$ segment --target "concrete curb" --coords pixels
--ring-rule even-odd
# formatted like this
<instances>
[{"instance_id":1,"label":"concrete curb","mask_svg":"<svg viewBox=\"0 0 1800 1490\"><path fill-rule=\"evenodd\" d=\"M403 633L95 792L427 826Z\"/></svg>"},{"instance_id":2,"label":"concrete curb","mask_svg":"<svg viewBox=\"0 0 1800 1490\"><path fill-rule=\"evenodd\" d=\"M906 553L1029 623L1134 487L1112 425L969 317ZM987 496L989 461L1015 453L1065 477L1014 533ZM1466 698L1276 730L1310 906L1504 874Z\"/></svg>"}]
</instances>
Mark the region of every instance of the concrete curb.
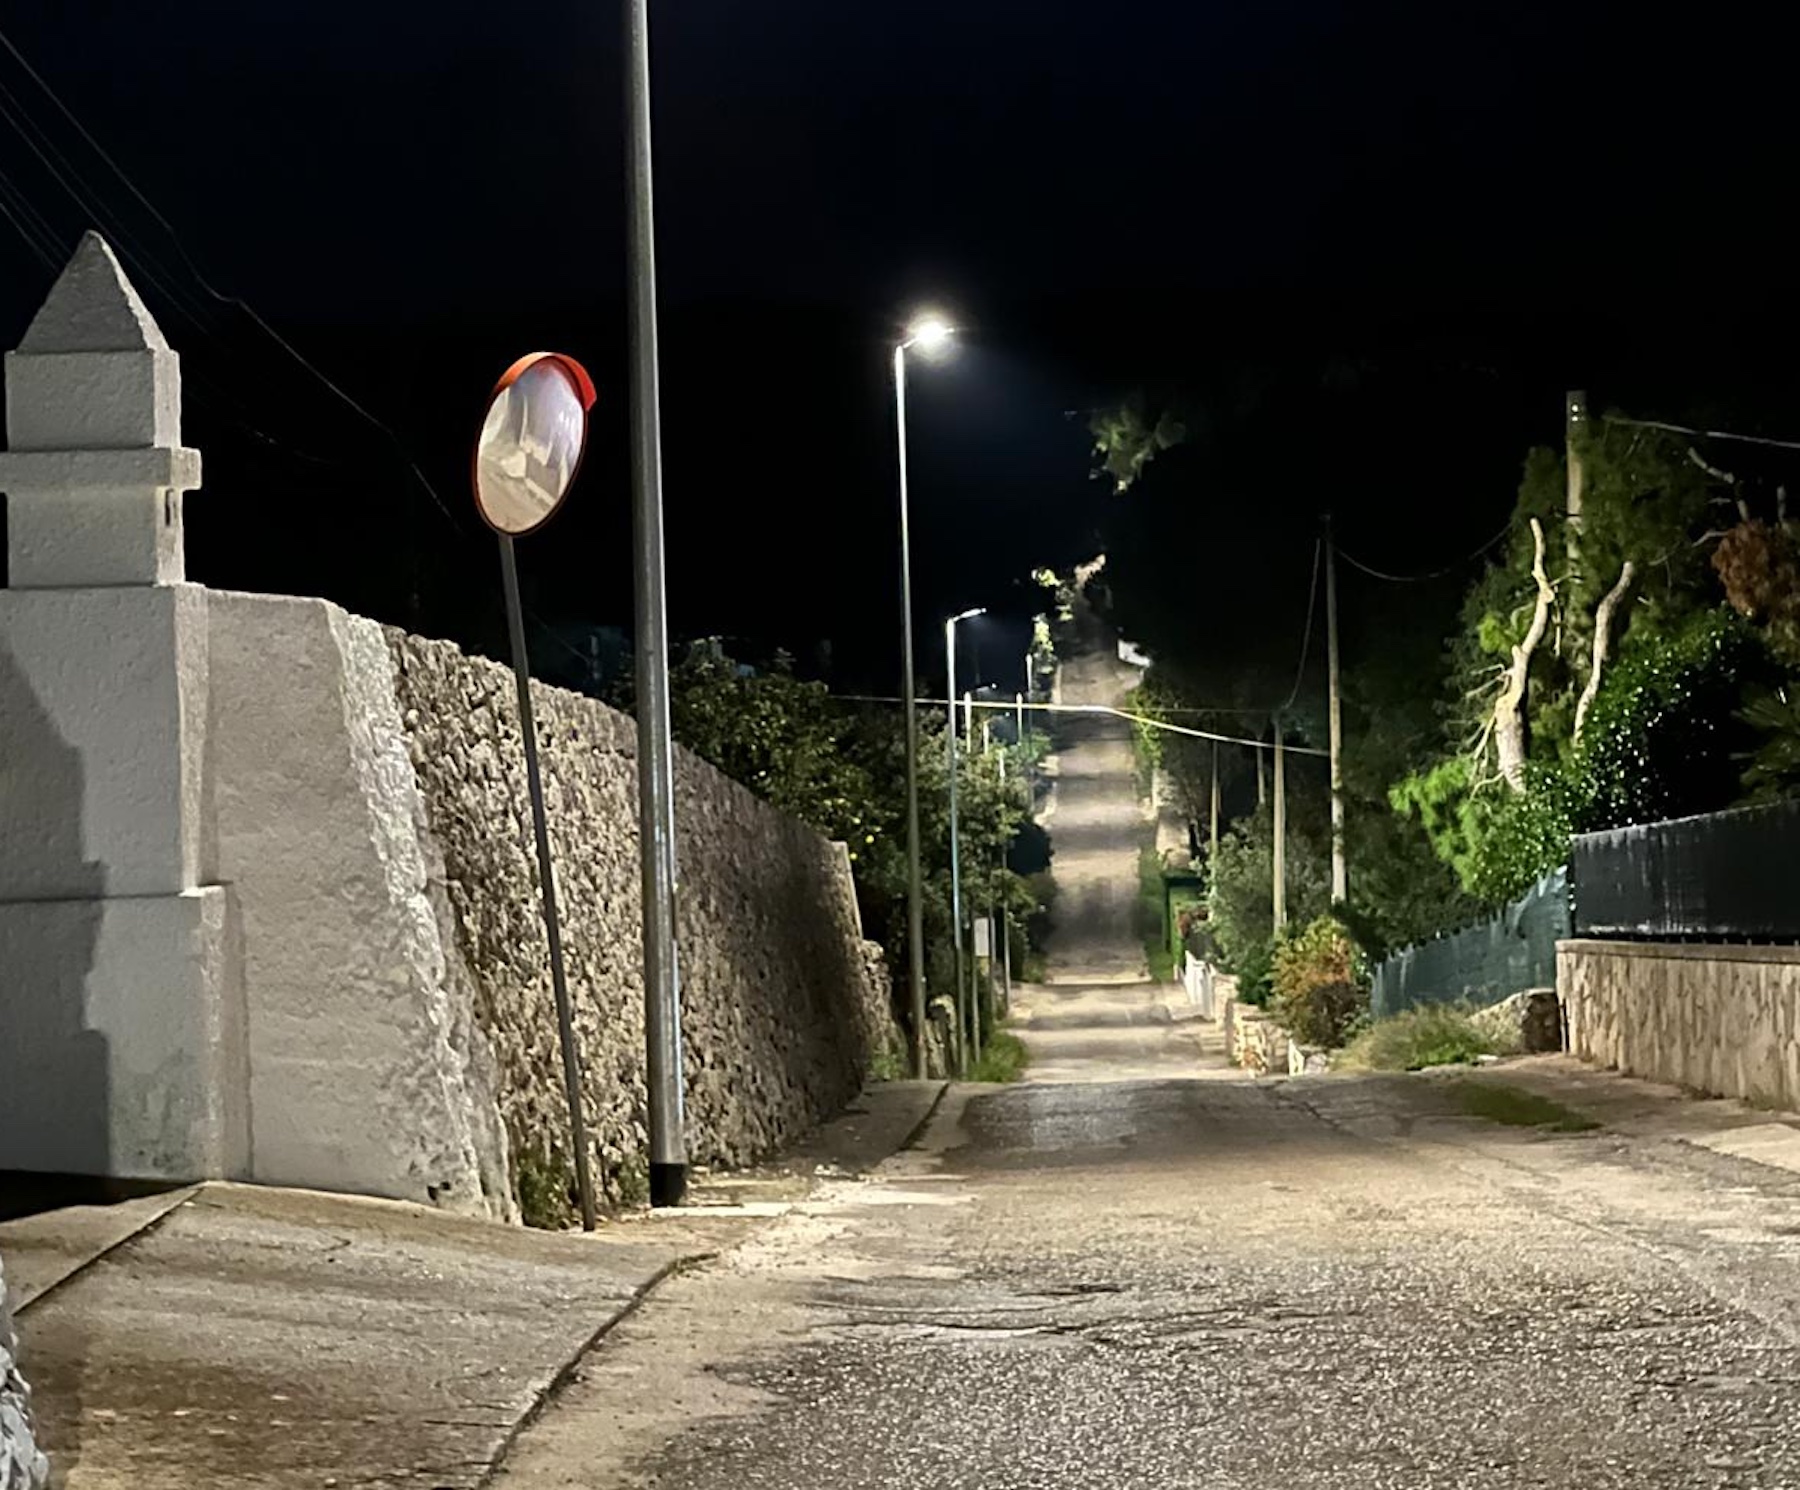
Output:
<instances>
[{"instance_id":1,"label":"concrete curb","mask_svg":"<svg viewBox=\"0 0 1800 1490\"><path fill-rule=\"evenodd\" d=\"M109 1206L83 1206L23 1217L0 1225L0 1243L14 1260L14 1313L19 1316L118 1250L148 1234L201 1191L203 1185L190 1185L175 1191ZM82 1213L74 1228L78 1234L72 1245L52 1246L52 1236L68 1236L74 1212ZM84 1240L78 1233L91 1230L92 1235Z\"/></svg>"},{"instance_id":2,"label":"concrete curb","mask_svg":"<svg viewBox=\"0 0 1800 1490\"><path fill-rule=\"evenodd\" d=\"M616 1328L637 1313L662 1284L679 1273L714 1259L718 1254L713 1251L680 1256L671 1259L635 1290L627 1301L600 1325L535 1394L531 1403L503 1435L493 1451L478 1483L481 1487L493 1483L504 1468L507 1457L515 1445L574 1378L582 1362Z\"/></svg>"}]
</instances>

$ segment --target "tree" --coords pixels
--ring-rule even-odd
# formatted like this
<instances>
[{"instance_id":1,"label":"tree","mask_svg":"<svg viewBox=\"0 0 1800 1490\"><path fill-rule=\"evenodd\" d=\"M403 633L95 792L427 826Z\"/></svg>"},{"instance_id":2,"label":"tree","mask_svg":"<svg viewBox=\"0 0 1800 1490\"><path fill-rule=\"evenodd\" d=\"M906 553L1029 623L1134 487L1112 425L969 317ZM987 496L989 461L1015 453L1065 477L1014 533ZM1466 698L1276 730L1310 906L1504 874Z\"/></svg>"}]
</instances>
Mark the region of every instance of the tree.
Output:
<instances>
[{"instance_id":1,"label":"tree","mask_svg":"<svg viewBox=\"0 0 1800 1490\"><path fill-rule=\"evenodd\" d=\"M715 643L701 643L671 671L671 719L677 740L774 805L848 847L866 932L883 945L897 981L903 981L907 958L906 749L903 718L894 709L846 704L821 684L800 679L784 656L762 670L739 663ZM1027 820L1023 760L1028 744L959 757L959 829L965 905L976 911L1005 908L1017 925L1031 919L1038 903L1026 879L1007 862ZM920 731L920 835L922 863L927 867L922 908L928 947L927 983L934 994L954 991L951 913L946 719L941 713L923 716Z\"/></svg>"},{"instance_id":2,"label":"tree","mask_svg":"<svg viewBox=\"0 0 1800 1490\"><path fill-rule=\"evenodd\" d=\"M1254 999L1266 997L1275 940L1273 922L1273 806L1264 804L1222 836L1218 858L1210 870L1207 899L1211 934L1221 965L1238 976L1241 992ZM1286 849L1287 908L1291 924L1304 927L1330 910L1329 824L1323 801L1310 792L1290 795Z\"/></svg>"},{"instance_id":3,"label":"tree","mask_svg":"<svg viewBox=\"0 0 1800 1490\"><path fill-rule=\"evenodd\" d=\"M1744 628L1727 626L1706 558L1709 520L1720 508L1743 514L1750 482L1702 456L1685 435L1604 419L1577 432L1586 488L1580 526L1559 545L1546 542L1546 526L1563 520L1564 461L1552 450L1532 451L1520 487L1509 548L1470 589L1452 649L1444 747L1435 760L1399 779L1391 793L1394 809L1418 822L1469 894L1487 901L1511 898L1565 854L1567 833L1639 821L1683 802L1696 811L1730 804L1727 763L1746 684L1763 673ZM1758 535L1748 531L1721 561L1739 581L1745 608L1774 607L1779 569Z\"/></svg>"},{"instance_id":4,"label":"tree","mask_svg":"<svg viewBox=\"0 0 1800 1490\"><path fill-rule=\"evenodd\" d=\"M1142 394L1127 399L1121 406L1092 414L1089 425L1097 467L1093 475L1110 480L1116 493L1124 493L1143 473L1144 468L1155 456L1178 445L1186 436L1185 426L1166 409L1153 415L1147 412Z\"/></svg>"}]
</instances>

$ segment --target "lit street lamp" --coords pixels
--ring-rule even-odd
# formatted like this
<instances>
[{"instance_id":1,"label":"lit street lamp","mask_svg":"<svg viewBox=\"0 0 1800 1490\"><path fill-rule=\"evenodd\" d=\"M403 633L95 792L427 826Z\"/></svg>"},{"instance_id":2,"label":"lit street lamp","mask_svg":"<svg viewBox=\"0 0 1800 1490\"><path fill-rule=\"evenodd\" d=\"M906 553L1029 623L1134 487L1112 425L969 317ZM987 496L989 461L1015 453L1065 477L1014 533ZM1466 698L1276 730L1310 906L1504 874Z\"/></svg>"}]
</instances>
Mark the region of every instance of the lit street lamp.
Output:
<instances>
[{"instance_id":1,"label":"lit street lamp","mask_svg":"<svg viewBox=\"0 0 1800 1490\"><path fill-rule=\"evenodd\" d=\"M965 991L963 925L962 921L957 793L958 760L956 718L956 627L959 622L985 614L985 608L977 606L951 617L945 623L947 666L947 752L949 791L950 850L952 875L952 902L957 1000L966 1003L965 1023L965 1065L979 1058L980 1033L977 1003L972 990Z\"/></svg>"},{"instance_id":2,"label":"lit street lamp","mask_svg":"<svg viewBox=\"0 0 1800 1490\"><path fill-rule=\"evenodd\" d=\"M945 347L954 332L946 322L933 316L915 322L905 339L894 347L893 365L898 443L898 472L903 650L903 691L906 737L909 974L914 1073L919 1079L927 1078L924 938L918 792L918 736L910 566L910 526L908 487L906 403L906 353L915 346L928 355Z\"/></svg>"}]
</instances>

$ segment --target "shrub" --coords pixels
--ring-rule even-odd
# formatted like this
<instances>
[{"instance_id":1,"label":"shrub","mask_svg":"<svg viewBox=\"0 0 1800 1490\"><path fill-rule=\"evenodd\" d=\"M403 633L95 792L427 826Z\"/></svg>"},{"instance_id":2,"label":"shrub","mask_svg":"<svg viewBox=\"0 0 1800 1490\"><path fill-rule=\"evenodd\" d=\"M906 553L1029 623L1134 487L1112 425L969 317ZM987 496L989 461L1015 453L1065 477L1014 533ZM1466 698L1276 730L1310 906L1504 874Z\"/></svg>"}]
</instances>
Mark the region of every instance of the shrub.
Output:
<instances>
[{"instance_id":1,"label":"shrub","mask_svg":"<svg viewBox=\"0 0 1800 1490\"><path fill-rule=\"evenodd\" d=\"M1330 917L1319 917L1297 936L1284 940L1273 952L1271 1008L1279 1022L1304 1045L1333 1047L1341 1044L1352 1024L1367 1011L1367 998L1354 945L1342 924Z\"/></svg>"},{"instance_id":2,"label":"shrub","mask_svg":"<svg viewBox=\"0 0 1800 1490\"><path fill-rule=\"evenodd\" d=\"M1264 1008L1270 1003L1273 960L1273 943L1264 940L1242 950L1237 959L1235 974L1237 981L1237 996L1241 1002Z\"/></svg>"},{"instance_id":3,"label":"shrub","mask_svg":"<svg viewBox=\"0 0 1800 1490\"><path fill-rule=\"evenodd\" d=\"M1341 1060L1345 1068L1378 1071L1410 1071L1438 1065L1474 1063L1478 1057L1496 1053L1495 1042L1473 1022L1467 1009L1456 1005L1423 1005L1374 1022L1352 1041Z\"/></svg>"},{"instance_id":4,"label":"shrub","mask_svg":"<svg viewBox=\"0 0 1800 1490\"><path fill-rule=\"evenodd\" d=\"M1005 1083L1020 1080L1028 1063L1028 1051L1019 1037L1005 1030L995 1030L987 1036L980 1055L970 1071L969 1080L977 1082Z\"/></svg>"},{"instance_id":5,"label":"shrub","mask_svg":"<svg viewBox=\"0 0 1800 1490\"><path fill-rule=\"evenodd\" d=\"M1743 759L1757 744L1755 730L1740 713L1746 694L1779 680L1760 639L1750 627L1726 611L1701 614L1665 638L1624 658L1607 678L1597 698L1576 761L1576 829L1583 832L1717 810L1733 805L1739 797Z\"/></svg>"}]
</instances>

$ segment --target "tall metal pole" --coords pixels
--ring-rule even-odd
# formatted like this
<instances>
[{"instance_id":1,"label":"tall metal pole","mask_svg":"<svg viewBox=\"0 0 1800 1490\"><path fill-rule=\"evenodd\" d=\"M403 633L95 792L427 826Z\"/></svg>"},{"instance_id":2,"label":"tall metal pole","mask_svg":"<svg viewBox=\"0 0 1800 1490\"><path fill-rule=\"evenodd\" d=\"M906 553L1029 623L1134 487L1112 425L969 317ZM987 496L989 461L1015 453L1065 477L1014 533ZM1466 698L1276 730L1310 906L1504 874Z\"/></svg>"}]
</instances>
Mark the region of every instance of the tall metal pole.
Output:
<instances>
[{"instance_id":1,"label":"tall metal pole","mask_svg":"<svg viewBox=\"0 0 1800 1490\"><path fill-rule=\"evenodd\" d=\"M905 718L907 827L909 1000L911 1018L914 1075L922 1081L928 1077L926 1036L927 1020L918 776L919 736L917 712L910 565L910 533L905 345L900 343L894 349L894 377L898 449L903 694Z\"/></svg>"},{"instance_id":2,"label":"tall metal pole","mask_svg":"<svg viewBox=\"0 0 1800 1490\"><path fill-rule=\"evenodd\" d=\"M968 960L969 985L968 998L969 1022L969 1047L972 1061L979 1060L982 1046L981 1019L981 958L973 953ZM972 760L975 756L974 723L972 693L966 689L963 694L964 751ZM974 910L971 906L971 923L974 919ZM990 944L990 963L992 951Z\"/></svg>"},{"instance_id":3,"label":"tall metal pole","mask_svg":"<svg viewBox=\"0 0 1800 1490\"><path fill-rule=\"evenodd\" d=\"M675 922L676 877L673 757L670 725L664 552L648 21L648 0L625 0L631 373L631 429L636 563L635 654L642 882L650 1190L652 1205L679 1205L686 1188L682 1041Z\"/></svg>"},{"instance_id":4,"label":"tall metal pole","mask_svg":"<svg viewBox=\"0 0 1800 1490\"><path fill-rule=\"evenodd\" d=\"M1281 717L1278 713L1274 718L1273 816L1272 847L1273 869L1272 880L1273 932L1278 938L1285 930L1287 921L1286 904L1285 844L1286 821L1285 780L1283 733Z\"/></svg>"},{"instance_id":5,"label":"tall metal pole","mask_svg":"<svg viewBox=\"0 0 1800 1490\"><path fill-rule=\"evenodd\" d=\"M946 621L945 632L947 667L947 750L953 934L955 953L956 998L960 1004L967 1004L967 995L964 980L965 965L961 897L958 810L958 758L956 722L955 651L956 619ZM973 1026L966 1009L958 1009L963 1030L972 1030ZM972 1057L972 1041L965 1044L965 1067Z\"/></svg>"},{"instance_id":6,"label":"tall metal pole","mask_svg":"<svg viewBox=\"0 0 1800 1490\"><path fill-rule=\"evenodd\" d=\"M1342 734L1337 591L1334 539L1330 516L1325 518L1325 543L1328 667L1328 718L1331 807L1331 898L1334 906L1347 902L1347 876L1345 802L1342 761Z\"/></svg>"},{"instance_id":7,"label":"tall metal pole","mask_svg":"<svg viewBox=\"0 0 1800 1490\"><path fill-rule=\"evenodd\" d=\"M530 690L529 666L512 536L499 534L503 586L513 659L522 736L559 1035L582 1225L585 1231L595 1231L597 1221L583 1100L583 1079L566 979L557 900Z\"/></svg>"}]
</instances>

